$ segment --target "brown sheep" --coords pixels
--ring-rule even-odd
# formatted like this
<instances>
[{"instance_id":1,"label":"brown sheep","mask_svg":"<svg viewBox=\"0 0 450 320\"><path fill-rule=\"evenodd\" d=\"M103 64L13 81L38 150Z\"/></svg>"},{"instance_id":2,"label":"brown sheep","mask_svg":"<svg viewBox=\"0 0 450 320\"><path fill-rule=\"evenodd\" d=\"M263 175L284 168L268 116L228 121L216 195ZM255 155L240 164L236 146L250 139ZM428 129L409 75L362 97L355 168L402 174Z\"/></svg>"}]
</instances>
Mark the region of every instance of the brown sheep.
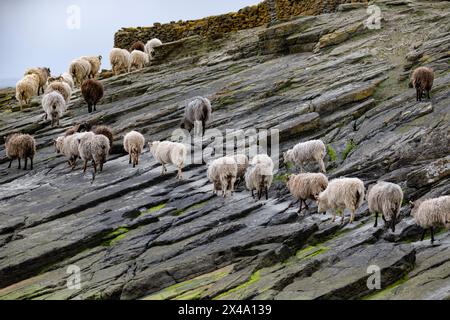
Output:
<instances>
[{"instance_id":1,"label":"brown sheep","mask_svg":"<svg viewBox=\"0 0 450 320\"><path fill-rule=\"evenodd\" d=\"M36 152L36 145L35 141L33 137L27 134L19 134L15 133L5 137L5 144L6 154L10 161L8 168L11 168L12 161L15 159L18 159L18 169L21 169L21 159L25 160L24 170L26 170L27 168L28 157L31 161L31 171L33 168L33 159Z\"/></svg>"},{"instance_id":2,"label":"brown sheep","mask_svg":"<svg viewBox=\"0 0 450 320\"><path fill-rule=\"evenodd\" d=\"M102 84L100 81L93 79L89 79L85 81L84 81L81 87L81 90L83 97L88 105L88 112L91 113L92 111L92 106L94 111L96 111L96 106L100 99L103 97L104 93L104 89Z\"/></svg>"},{"instance_id":3,"label":"brown sheep","mask_svg":"<svg viewBox=\"0 0 450 320\"><path fill-rule=\"evenodd\" d=\"M424 94L426 94L428 99L431 99L430 94L433 85L434 79L434 74L433 70L427 67L420 67L415 69L412 75L411 80L412 84L416 90L416 101L421 101Z\"/></svg>"},{"instance_id":4,"label":"brown sheep","mask_svg":"<svg viewBox=\"0 0 450 320\"><path fill-rule=\"evenodd\" d=\"M145 52L145 45L142 41L138 41L134 43L133 44L130 49L129 51L131 52L135 50L136 50L140 51Z\"/></svg>"}]
</instances>

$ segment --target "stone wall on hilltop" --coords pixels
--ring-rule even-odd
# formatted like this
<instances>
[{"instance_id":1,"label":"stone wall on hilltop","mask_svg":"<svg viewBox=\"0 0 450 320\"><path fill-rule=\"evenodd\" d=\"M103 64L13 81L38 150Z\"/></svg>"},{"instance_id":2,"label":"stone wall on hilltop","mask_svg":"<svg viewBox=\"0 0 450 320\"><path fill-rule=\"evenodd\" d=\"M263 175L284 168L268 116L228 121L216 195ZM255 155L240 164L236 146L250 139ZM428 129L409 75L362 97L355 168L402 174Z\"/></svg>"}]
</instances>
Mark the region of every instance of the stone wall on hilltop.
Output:
<instances>
[{"instance_id":1,"label":"stone wall on hilltop","mask_svg":"<svg viewBox=\"0 0 450 320\"><path fill-rule=\"evenodd\" d=\"M246 7L236 12L203 18L204 19L173 22L163 24L159 23L155 23L150 27L123 28L116 33L114 38L115 42L113 46L123 48L129 48L136 41L140 40L145 42L150 39L156 37L160 39L164 42L169 42L176 41L191 36L198 35L213 38L219 38L224 34L241 30L253 28L264 25L270 22L270 12L268 0L266 0L256 5ZM338 5L345 3L362 2L366 3L368 0L276 0L277 18L282 21L301 15L315 15L335 11Z\"/></svg>"}]
</instances>

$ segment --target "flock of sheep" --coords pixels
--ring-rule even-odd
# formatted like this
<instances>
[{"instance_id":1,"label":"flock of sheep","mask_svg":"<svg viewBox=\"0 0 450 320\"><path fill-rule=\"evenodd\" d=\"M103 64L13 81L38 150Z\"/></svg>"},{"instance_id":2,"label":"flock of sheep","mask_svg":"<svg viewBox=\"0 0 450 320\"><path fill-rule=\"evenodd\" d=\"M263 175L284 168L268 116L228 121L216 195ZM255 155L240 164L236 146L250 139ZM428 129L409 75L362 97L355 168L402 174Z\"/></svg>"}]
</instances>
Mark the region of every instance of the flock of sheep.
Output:
<instances>
[{"instance_id":1,"label":"flock of sheep","mask_svg":"<svg viewBox=\"0 0 450 320\"><path fill-rule=\"evenodd\" d=\"M341 214L341 225L344 220L344 210L348 208L351 212L349 224L353 222L356 211L367 197L369 211L375 214L375 227L377 227L379 212L387 225L394 231L403 201L403 190L396 184L381 181L369 187L367 195L363 181L357 178L340 178L328 181L324 161L326 154L325 144L320 140L313 140L297 144L282 155L285 163L294 163L301 173L290 175L286 186L294 198L300 201L299 215L303 206L308 209L307 200L316 201L319 213L331 210L335 221L337 212ZM68 72L56 78L50 77L50 68L35 68L27 70L23 79L16 84L16 96L20 104L29 103L31 98L43 92L42 105L45 112L44 118L51 118L52 126L58 126L75 87L81 87L81 92L88 106L88 112L96 111L96 105L103 96L103 84L95 78L100 69L102 56L86 56L75 60L71 64ZM265 154L259 154L250 160L243 153L216 159L208 165L207 177L212 184L214 193L226 197L233 194L237 184L244 182L254 198L260 200L263 195L268 199L273 178L274 164L271 158ZM91 128L88 123L75 125L54 141L57 153L61 153L67 157L70 168L75 169L77 159L82 158L85 173L89 162L92 162L95 177L98 165L101 173L111 148L114 137L111 129L105 126ZM163 44L157 39L152 39L145 44L139 41L128 50L115 48L111 50L110 60L114 75L144 68L154 56L154 48ZM422 241L428 229L431 233L431 242L434 243L434 229L442 225L450 229L450 196L443 196L438 198L426 200L414 206L412 213L417 223L424 230ZM162 166L162 175L167 172L166 165L175 165L178 170L177 178L182 179L188 151L184 144L168 141L154 141L147 144L152 155ZM195 97L186 106L184 116L179 127L189 130L200 127L204 135L213 110L210 101L203 97ZM21 159L25 160L24 168L26 171L28 159L33 170L33 158L36 152L35 140L31 135L16 133L6 137L6 153L10 160L9 169L13 160L17 158L21 170ZM410 83L416 88L418 102L426 94L429 99L434 79L433 70L422 66L413 72ZM140 156L145 146L145 137L137 131L131 131L124 136L123 147L129 155L129 164L138 165ZM316 162L321 173L304 173L304 165L310 162Z\"/></svg>"}]
</instances>

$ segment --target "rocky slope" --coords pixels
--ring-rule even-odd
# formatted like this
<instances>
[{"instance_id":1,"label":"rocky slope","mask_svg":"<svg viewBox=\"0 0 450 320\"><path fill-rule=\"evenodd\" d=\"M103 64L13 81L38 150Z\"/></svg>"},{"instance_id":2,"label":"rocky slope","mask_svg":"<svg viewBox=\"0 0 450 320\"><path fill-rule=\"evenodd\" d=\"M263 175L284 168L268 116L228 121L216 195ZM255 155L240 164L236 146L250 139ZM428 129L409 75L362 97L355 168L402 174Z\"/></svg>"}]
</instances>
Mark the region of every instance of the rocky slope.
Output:
<instances>
[{"instance_id":1,"label":"rocky slope","mask_svg":"<svg viewBox=\"0 0 450 320\"><path fill-rule=\"evenodd\" d=\"M380 30L369 30L362 24L367 18L366 9L345 10L313 17L304 17L278 25L242 31L214 41L193 37L167 44L160 48L156 64L142 71L105 79L106 95L97 113L89 115L78 91L74 94L69 114L61 122L61 128L53 129L42 121L38 98L29 108L19 113L8 89L1 96L0 137L17 130L32 133L37 139L38 151L33 172L7 169L4 146L0 146L0 299L359 299L450 299L450 233L441 230L433 247L429 241L419 242L421 230L414 225L408 200L450 194L450 71L450 3L435 1L377 1L383 16ZM183 181L175 181L176 169L171 167L168 176L160 177L160 168L148 152L144 153L139 168L131 168L121 146L121 138L130 129L139 129L149 141L168 138L179 122L184 100L197 95L211 96L214 109L214 120L210 126L220 129L280 129L281 152L300 141L320 137L330 146L326 162L330 177L353 176L363 179L367 185L381 179L401 184L406 197L400 222L395 233L381 226L373 228L374 219L363 204L353 225L332 223L330 215L317 215L314 204L302 218L297 216L297 205L285 188L286 173L293 171L282 166L276 177L268 201L255 202L242 187L232 198L224 199L213 196L204 165L188 165ZM93 182L90 174L83 175L79 170L70 172L64 159L55 154L51 141L74 123L87 120L112 126L117 138L110 160ZM430 65L437 73L431 101L416 103L414 90L407 87L410 69L420 65ZM66 287L68 265L81 267L82 289L74 290ZM369 265L377 265L381 271L381 290L369 290L366 285Z\"/></svg>"}]
</instances>

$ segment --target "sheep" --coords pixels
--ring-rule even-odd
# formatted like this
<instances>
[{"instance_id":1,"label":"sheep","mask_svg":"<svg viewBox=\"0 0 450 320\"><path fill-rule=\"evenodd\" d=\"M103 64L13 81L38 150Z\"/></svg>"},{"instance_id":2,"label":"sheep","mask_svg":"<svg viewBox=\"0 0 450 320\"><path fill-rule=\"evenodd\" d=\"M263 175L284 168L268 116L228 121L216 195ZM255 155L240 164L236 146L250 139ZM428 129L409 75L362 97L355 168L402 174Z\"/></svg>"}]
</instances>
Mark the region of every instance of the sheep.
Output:
<instances>
[{"instance_id":1,"label":"sheep","mask_svg":"<svg viewBox=\"0 0 450 320\"><path fill-rule=\"evenodd\" d=\"M96 76L100 70L101 65L102 57L101 55L97 56L84 56L80 58L80 59L88 61L91 67L90 70L90 74L89 72L88 78L94 78L94 80Z\"/></svg>"},{"instance_id":2,"label":"sheep","mask_svg":"<svg viewBox=\"0 0 450 320\"><path fill-rule=\"evenodd\" d=\"M111 64L114 75L118 75L122 73L125 73L129 71L130 63L130 53L126 50L125 49L113 48L110 53L110 64Z\"/></svg>"},{"instance_id":3,"label":"sheep","mask_svg":"<svg viewBox=\"0 0 450 320\"><path fill-rule=\"evenodd\" d=\"M111 129L112 128L110 128L106 126L97 126L90 130L96 134L101 134L107 137L109 141L110 149L112 148L113 143L114 139L114 135Z\"/></svg>"},{"instance_id":4,"label":"sheep","mask_svg":"<svg viewBox=\"0 0 450 320\"><path fill-rule=\"evenodd\" d=\"M51 118L51 123L52 127L59 126L59 120L63 115L66 110L66 102L61 94L56 91L45 94L42 100L42 106L44 110L45 114L44 119Z\"/></svg>"},{"instance_id":5,"label":"sheep","mask_svg":"<svg viewBox=\"0 0 450 320\"><path fill-rule=\"evenodd\" d=\"M82 124L76 124L76 125L66 130L64 136L66 137L82 131Z\"/></svg>"},{"instance_id":6,"label":"sheep","mask_svg":"<svg viewBox=\"0 0 450 320\"><path fill-rule=\"evenodd\" d=\"M59 80L62 81L66 83L70 86L71 90L73 90L75 86L73 77L68 72L64 72L64 73L60 75Z\"/></svg>"},{"instance_id":7,"label":"sheep","mask_svg":"<svg viewBox=\"0 0 450 320\"><path fill-rule=\"evenodd\" d=\"M178 143L167 141L162 142L158 141L148 143L149 148L153 156L158 162L162 164L162 174L164 175L167 171L166 164L174 164L178 169L177 179L181 180L183 177L182 169L186 160L187 150L186 146L180 143Z\"/></svg>"},{"instance_id":8,"label":"sheep","mask_svg":"<svg viewBox=\"0 0 450 320\"><path fill-rule=\"evenodd\" d=\"M129 164L133 164L133 168L137 165L139 164L139 157L145 145L145 139L143 135L138 132L134 131L130 131L124 138L124 142L123 143L125 151L129 154Z\"/></svg>"},{"instance_id":9,"label":"sheep","mask_svg":"<svg viewBox=\"0 0 450 320\"><path fill-rule=\"evenodd\" d=\"M145 52L145 45L142 41L138 41L134 43L133 44L129 50L129 52L131 52L135 50L139 50L140 51Z\"/></svg>"},{"instance_id":10,"label":"sheep","mask_svg":"<svg viewBox=\"0 0 450 320\"><path fill-rule=\"evenodd\" d=\"M72 90L68 84L55 78L49 78L48 83L48 85L45 91L46 94L55 91L59 92L63 97L67 104L69 103L71 98Z\"/></svg>"},{"instance_id":11,"label":"sheep","mask_svg":"<svg viewBox=\"0 0 450 320\"><path fill-rule=\"evenodd\" d=\"M97 171L97 165L99 165L100 172L102 172L104 163L106 162L107 155L109 154L109 142L108 138L103 135L98 135L91 132L87 132L77 137L78 143L78 150L80 158L84 161L83 173L86 173L87 165L88 161L92 161L94 169L94 178Z\"/></svg>"},{"instance_id":12,"label":"sheep","mask_svg":"<svg viewBox=\"0 0 450 320\"><path fill-rule=\"evenodd\" d=\"M240 183L240 182L245 180L245 173L247 169L249 164L249 160L247 156L243 154L237 154L233 156L237 164L238 168L236 183Z\"/></svg>"},{"instance_id":13,"label":"sheep","mask_svg":"<svg viewBox=\"0 0 450 320\"><path fill-rule=\"evenodd\" d=\"M413 86L416 90L416 101L421 101L424 94L426 93L428 99L431 99L430 94L433 85L434 79L434 74L433 70L427 67L420 67L415 69L411 77L411 81Z\"/></svg>"},{"instance_id":14,"label":"sheep","mask_svg":"<svg viewBox=\"0 0 450 320\"><path fill-rule=\"evenodd\" d=\"M322 192L319 195L317 199L318 207L318 213L325 212L330 209L333 210L333 218L332 222L334 222L336 217L336 210L341 210L341 225L344 220L344 212L345 208L351 209L351 215L349 223L353 223L355 215L355 211L361 206L364 200L365 191L364 184L359 178L339 178L330 181L327 188Z\"/></svg>"},{"instance_id":15,"label":"sheep","mask_svg":"<svg viewBox=\"0 0 450 320\"><path fill-rule=\"evenodd\" d=\"M28 169L27 168L28 157L31 162L30 170L33 170L33 159L36 152L36 144L35 139L31 136L27 134L21 134L15 133L3 138L5 139L5 145L6 155L10 160L8 168L11 168L12 162L14 159L18 159L18 169L21 170L21 159L25 160L24 170Z\"/></svg>"},{"instance_id":16,"label":"sheep","mask_svg":"<svg viewBox=\"0 0 450 320\"><path fill-rule=\"evenodd\" d=\"M24 77L24 78L17 82L16 87L16 98L19 102L21 111L24 104L29 104L32 98L38 94L39 84L39 76L35 74L31 74Z\"/></svg>"},{"instance_id":17,"label":"sheep","mask_svg":"<svg viewBox=\"0 0 450 320\"><path fill-rule=\"evenodd\" d=\"M370 213L375 213L375 222L374 227L377 227L378 217L379 213L382 213L382 216L384 223L390 222L390 225L393 232L395 232L395 228L396 222L400 212L401 206L403 199L403 192L400 186L388 182L380 181L378 183L370 187L367 195L368 205Z\"/></svg>"},{"instance_id":18,"label":"sheep","mask_svg":"<svg viewBox=\"0 0 450 320\"><path fill-rule=\"evenodd\" d=\"M212 108L209 99L202 97L194 97L187 105L185 109L185 113L180 126L182 129L186 129L190 132L194 127L196 122L201 122L202 126L202 132L204 136L206 128L206 123L211 120Z\"/></svg>"},{"instance_id":19,"label":"sheep","mask_svg":"<svg viewBox=\"0 0 450 320\"><path fill-rule=\"evenodd\" d=\"M251 191L252 196L254 199L254 189L257 193L258 200L260 200L264 191L266 195L266 200L268 200L268 191L272 183L273 179L273 174L274 164L272 160L268 155L261 154L254 157L251 162L246 172L245 177L246 185L247 189Z\"/></svg>"},{"instance_id":20,"label":"sheep","mask_svg":"<svg viewBox=\"0 0 450 320\"><path fill-rule=\"evenodd\" d=\"M328 179L324 174L320 173L303 173L296 175L291 175L288 181L287 186L291 194L300 201L300 207L297 213L300 215L302 208L302 204L304 203L307 210L309 209L306 200L308 199L312 200L316 200L320 193L326 189L328 185Z\"/></svg>"},{"instance_id":21,"label":"sheep","mask_svg":"<svg viewBox=\"0 0 450 320\"><path fill-rule=\"evenodd\" d=\"M101 82L95 79L89 79L85 81L84 81L81 87L81 92L84 99L88 105L88 112L91 113L92 111L92 106L94 111L96 111L96 106L99 101L103 96L104 94L104 90L103 86Z\"/></svg>"},{"instance_id":22,"label":"sheep","mask_svg":"<svg viewBox=\"0 0 450 320\"><path fill-rule=\"evenodd\" d=\"M431 243L434 244L434 228L438 227L442 225L447 229L450 229L450 196L447 195L436 198L430 199L425 200L419 203L414 203L414 207L412 211L412 214L415 219L417 224L424 230L421 237L421 241L423 241L427 231L429 228L431 235Z\"/></svg>"},{"instance_id":23,"label":"sheep","mask_svg":"<svg viewBox=\"0 0 450 320\"><path fill-rule=\"evenodd\" d=\"M25 72L24 76L32 74L34 74L38 75L39 79L38 94L39 96L42 89L42 93L44 93L44 88L47 82L47 79L50 77L51 73L50 69L46 67L41 67L43 68L33 68L29 69Z\"/></svg>"},{"instance_id":24,"label":"sheep","mask_svg":"<svg viewBox=\"0 0 450 320\"><path fill-rule=\"evenodd\" d=\"M145 51L151 59L154 57L154 48L162 45L162 43L159 39L155 38L148 41L145 46Z\"/></svg>"},{"instance_id":25,"label":"sheep","mask_svg":"<svg viewBox=\"0 0 450 320\"><path fill-rule=\"evenodd\" d=\"M131 52L130 57L130 71L139 70L144 68L149 62L149 56L144 52L137 50L135 50Z\"/></svg>"},{"instance_id":26,"label":"sheep","mask_svg":"<svg viewBox=\"0 0 450 320\"><path fill-rule=\"evenodd\" d=\"M222 157L217 159L210 163L208 167L207 173L207 177L213 184L213 193L217 194L221 189L222 195L225 199L229 190L231 196L234 191L234 186L236 179L238 170L236 160L232 157Z\"/></svg>"},{"instance_id":27,"label":"sheep","mask_svg":"<svg viewBox=\"0 0 450 320\"><path fill-rule=\"evenodd\" d=\"M71 62L69 69L69 73L72 77L77 87L81 86L83 82L84 81L89 78L89 77L91 73L91 64L87 61L83 59L77 59Z\"/></svg>"},{"instance_id":28,"label":"sheep","mask_svg":"<svg viewBox=\"0 0 450 320\"><path fill-rule=\"evenodd\" d=\"M61 153L65 155L68 159L69 165L73 171L76 166L76 161L79 156L79 139L83 137L87 133L73 133L73 134L61 136L54 140L55 147L58 154Z\"/></svg>"},{"instance_id":29,"label":"sheep","mask_svg":"<svg viewBox=\"0 0 450 320\"><path fill-rule=\"evenodd\" d=\"M326 148L324 143L320 140L312 140L306 142L300 143L295 146L283 154L284 162L293 162L295 165L300 167L300 171L303 172L303 166L305 162L314 161L318 162L321 173L326 173L325 166L323 160L326 155Z\"/></svg>"}]
</instances>

